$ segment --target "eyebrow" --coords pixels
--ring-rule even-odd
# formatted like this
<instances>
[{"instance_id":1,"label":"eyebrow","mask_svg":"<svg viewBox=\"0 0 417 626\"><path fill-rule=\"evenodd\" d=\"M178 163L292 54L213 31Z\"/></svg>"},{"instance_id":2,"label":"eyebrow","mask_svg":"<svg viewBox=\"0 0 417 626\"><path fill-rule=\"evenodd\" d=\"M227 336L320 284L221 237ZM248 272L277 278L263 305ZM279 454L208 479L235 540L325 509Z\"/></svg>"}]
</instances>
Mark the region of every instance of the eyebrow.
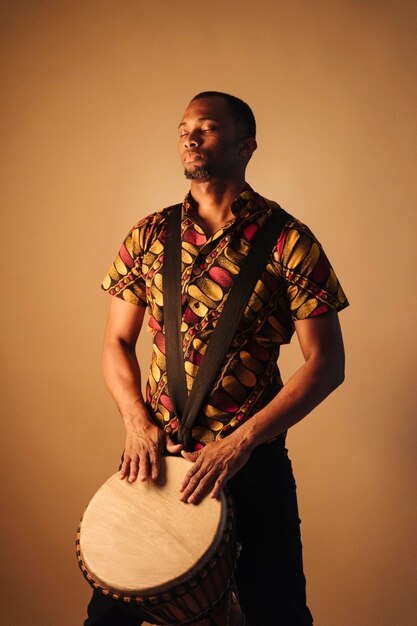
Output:
<instances>
[{"instance_id":1,"label":"eyebrow","mask_svg":"<svg viewBox=\"0 0 417 626\"><path fill-rule=\"evenodd\" d=\"M201 117L196 121L208 121L206 120L218 122L218 121L216 118L212 117ZM186 122L181 122L178 127L179 128L186 125L188 123Z\"/></svg>"}]
</instances>

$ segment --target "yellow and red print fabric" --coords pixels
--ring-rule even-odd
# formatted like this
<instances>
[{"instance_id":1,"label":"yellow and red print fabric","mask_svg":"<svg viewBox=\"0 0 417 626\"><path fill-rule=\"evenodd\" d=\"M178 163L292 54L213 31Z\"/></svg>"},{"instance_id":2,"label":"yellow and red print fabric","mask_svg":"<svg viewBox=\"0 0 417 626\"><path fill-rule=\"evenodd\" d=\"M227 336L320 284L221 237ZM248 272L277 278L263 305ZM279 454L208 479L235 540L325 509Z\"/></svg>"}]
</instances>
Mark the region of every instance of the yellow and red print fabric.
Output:
<instances>
[{"instance_id":1,"label":"yellow and red print fabric","mask_svg":"<svg viewBox=\"0 0 417 626\"><path fill-rule=\"evenodd\" d=\"M277 361L281 344L288 343L294 331L293 320L299 320L324 313L331 309L340 310L348 306L348 301L320 244L310 230L296 218L289 218L254 289L215 384L192 433L195 449L227 435L264 405L272 378L278 374ZM233 283L251 248L251 243L274 208L279 209L278 205L247 187L232 205L233 218L208 238L195 219L195 208L190 192L182 203L182 339L187 387L191 389L211 335ZM178 422L170 400L166 372L162 277L166 221L167 216L174 207L168 207L141 220L129 231L101 286L106 291L133 304L149 307L149 329L153 335L152 359L146 390L146 402L151 416L170 434L176 434Z\"/></svg>"}]
</instances>

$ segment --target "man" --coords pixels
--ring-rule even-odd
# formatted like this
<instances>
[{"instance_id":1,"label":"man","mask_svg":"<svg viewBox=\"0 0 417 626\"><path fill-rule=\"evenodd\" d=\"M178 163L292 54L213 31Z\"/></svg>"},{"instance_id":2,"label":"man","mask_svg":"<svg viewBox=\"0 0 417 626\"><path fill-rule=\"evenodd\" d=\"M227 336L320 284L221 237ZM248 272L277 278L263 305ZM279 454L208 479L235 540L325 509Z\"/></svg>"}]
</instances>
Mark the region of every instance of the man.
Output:
<instances>
[{"instance_id":1,"label":"man","mask_svg":"<svg viewBox=\"0 0 417 626\"><path fill-rule=\"evenodd\" d=\"M184 450L178 439L178 418L172 407L166 373L162 273L167 218L173 206L140 220L128 234L101 287L112 295L104 342L103 361L105 380L126 425L126 443L119 478L131 481L156 479L162 451L182 455L192 463L178 494L185 505L197 503L206 496L216 497L226 483L235 501L238 538L243 547L235 575L241 604L251 626L302 626L314 623L306 604L295 484L284 442L287 429L303 418L344 380L344 352L337 312L349 304L318 241L307 227L289 215L247 305L218 378L192 430L192 449ZM255 120L249 106L236 97L217 92L204 92L192 98L179 125L179 150L185 174L192 184L182 207L182 342L188 391L192 385L220 311L256 237L277 205L256 193L245 181L245 169L257 146ZM147 305L150 313L149 326L153 333L152 361L145 400L141 394L139 366L134 351ZM90 604L88 625L137 624L137 620L95 594ZM276 364L281 344L288 343L295 329L305 362L283 386Z\"/></svg>"}]
</instances>

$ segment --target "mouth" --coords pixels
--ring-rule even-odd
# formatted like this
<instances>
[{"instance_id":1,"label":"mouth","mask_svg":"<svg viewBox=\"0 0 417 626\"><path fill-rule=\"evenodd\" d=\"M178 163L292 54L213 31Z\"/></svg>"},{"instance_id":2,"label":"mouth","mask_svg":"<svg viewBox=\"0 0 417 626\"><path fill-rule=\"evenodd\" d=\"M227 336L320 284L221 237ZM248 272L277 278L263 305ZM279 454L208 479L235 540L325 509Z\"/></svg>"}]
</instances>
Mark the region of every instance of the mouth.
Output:
<instances>
[{"instance_id":1,"label":"mouth","mask_svg":"<svg viewBox=\"0 0 417 626\"><path fill-rule=\"evenodd\" d=\"M191 163L198 160L203 160L204 158L203 156L196 152L192 151L188 151L184 153L183 157L183 161L186 163Z\"/></svg>"}]
</instances>

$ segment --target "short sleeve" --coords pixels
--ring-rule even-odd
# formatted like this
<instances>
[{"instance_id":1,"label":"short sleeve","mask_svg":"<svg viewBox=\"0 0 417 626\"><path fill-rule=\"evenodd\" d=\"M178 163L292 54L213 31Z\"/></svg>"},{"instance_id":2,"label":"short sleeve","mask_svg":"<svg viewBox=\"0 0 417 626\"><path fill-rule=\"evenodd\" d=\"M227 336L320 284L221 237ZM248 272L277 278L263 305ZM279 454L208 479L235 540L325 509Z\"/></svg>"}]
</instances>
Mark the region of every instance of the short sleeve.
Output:
<instances>
[{"instance_id":1,"label":"short sleeve","mask_svg":"<svg viewBox=\"0 0 417 626\"><path fill-rule=\"evenodd\" d=\"M141 220L133 226L125 238L120 248L118 253L104 278L101 284L101 288L113 296L119 297L128 302L139 306L146 307L147 305L145 276L143 266L143 259L144 253L148 246L150 237L152 233L155 219L153 215Z\"/></svg>"},{"instance_id":2,"label":"short sleeve","mask_svg":"<svg viewBox=\"0 0 417 626\"><path fill-rule=\"evenodd\" d=\"M300 320L322 314L332 310L340 311L349 305L347 298L333 269L321 245L309 228L298 220L292 219L284 228L279 238L275 254L275 258L280 269L280 273L286 284L286 294L292 320Z\"/></svg>"}]
</instances>

